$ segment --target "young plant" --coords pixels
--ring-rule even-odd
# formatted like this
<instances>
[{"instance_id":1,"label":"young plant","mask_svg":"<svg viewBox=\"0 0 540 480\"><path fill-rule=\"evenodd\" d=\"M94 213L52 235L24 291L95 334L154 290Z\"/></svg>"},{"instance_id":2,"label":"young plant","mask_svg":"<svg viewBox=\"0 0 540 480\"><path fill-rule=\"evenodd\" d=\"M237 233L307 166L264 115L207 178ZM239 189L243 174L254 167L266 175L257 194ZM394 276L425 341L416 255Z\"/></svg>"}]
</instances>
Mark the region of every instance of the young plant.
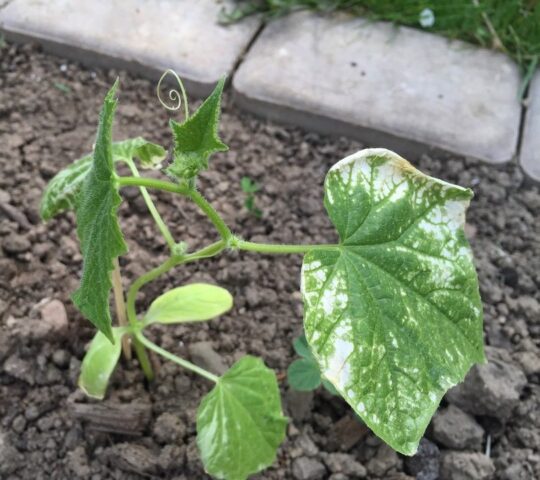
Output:
<instances>
[{"instance_id":1,"label":"young plant","mask_svg":"<svg viewBox=\"0 0 540 480\"><path fill-rule=\"evenodd\" d=\"M152 343L144 333L149 325L206 321L230 310L233 299L224 288L203 284L181 285L155 298L146 312L137 312L135 304L139 289L175 267L218 255L229 249L269 254L303 254L301 278L305 336L295 342L295 349L302 358L291 364L288 379L295 388L314 389L321 383L342 397L377 435L399 452L412 456L444 393L462 379L474 362L484 362L481 303L471 251L463 231L465 213L473 192L424 175L397 154L384 149L364 149L336 163L326 176L324 205L339 234L338 244L273 244L248 242L233 234L219 214L197 189L197 178L213 153L228 150L217 134L224 79L191 117L182 85L182 95L186 119L181 123L170 120L174 143L173 157L164 170L171 181L141 177L135 159L143 168L159 168L166 157L166 149L138 138L112 143L111 132L116 104L117 81L104 99L93 153L74 162L52 179L43 197L41 215L46 220L65 210L74 208L83 258L81 285L72 298L79 311L99 329L82 363L79 385L88 395L103 399L109 378L120 358L122 340L130 339L148 380L153 377L147 349L196 373L215 385L203 399L197 413L197 442L206 472L218 478L241 480L273 463L288 421L283 417L276 375L259 359L246 355L219 377ZM125 308L117 258L128 251L117 216L122 187L137 186L170 250L170 258L135 280L128 289ZM156 208L146 189L163 190L195 202L217 230L217 240L194 252L183 242L177 243ZM118 317L128 320L113 328L108 302L113 288ZM122 162L130 168L132 176L118 176L116 166Z\"/></svg>"},{"instance_id":2,"label":"young plant","mask_svg":"<svg viewBox=\"0 0 540 480\"><path fill-rule=\"evenodd\" d=\"M242 191L246 194L244 205L247 210L256 217L259 218L262 216L262 211L256 207L255 202L255 193L260 190L260 186L255 182L248 177L244 176L241 180L241 187Z\"/></svg>"}]
</instances>

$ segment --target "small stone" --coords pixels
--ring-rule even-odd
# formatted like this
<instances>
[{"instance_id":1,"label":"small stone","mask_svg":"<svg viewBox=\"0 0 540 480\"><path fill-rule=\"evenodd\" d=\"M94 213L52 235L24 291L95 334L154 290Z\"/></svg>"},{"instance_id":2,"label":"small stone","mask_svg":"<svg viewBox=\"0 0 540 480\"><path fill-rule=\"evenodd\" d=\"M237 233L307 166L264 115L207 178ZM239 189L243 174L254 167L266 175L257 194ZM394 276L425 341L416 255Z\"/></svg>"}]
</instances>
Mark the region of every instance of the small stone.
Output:
<instances>
[{"instance_id":1,"label":"small stone","mask_svg":"<svg viewBox=\"0 0 540 480\"><path fill-rule=\"evenodd\" d=\"M70 470L74 473L77 478L88 478L91 472L90 468L88 464L88 458L84 446L78 446L73 450L68 453L67 458L67 465Z\"/></svg>"},{"instance_id":2,"label":"small stone","mask_svg":"<svg viewBox=\"0 0 540 480\"><path fill-rule=\"evenodd\" d=\"M528 382L520 367L513 361L506 350L486 346L486 353L488 360L487 364L474 365L463 382L449 391L446 397L449 402L454 404L470 414L493 416L505 421L511 416L513 410L519 403L521 391Z\"/></svg>"},{"instance_id":3,"label":"small stone","mask_svg":"<svg viewBox=\"0 0 540 480\"><path fill-rule=\"evenodd\" d=\"M128 472L138 472L144 474L156 474L159 462L159 458L150 451L149 449L142 445L130 443L120 443L108 448L103 452L103 456L109 464L119 468Z\"/></svg>"},{"instance_id":4,"label":"small stone","mask_svg":"<svg viewBox=\"0 0 540 480\"><path fill-rule=\"evenodd\" d=\"M353 477L354 478L365 478L367 473L365 467L355 459L353 455L342 453L331 453L324 456L324 461L329 470L334 473L342 473Z\"/></svg>"},{"instance_id":5,"label":"small stone","mask_svg":"<svg viewBox=\"0 0 540 480\"><path fill-rule=\"evenodd\" d=\"M292 471L293 475L296 480L316 480L323 479L326 473L326 470L323 464L317 460L311 458L305 457L302 457L295 459L292 465Z\"/></svg>"},{"instance_id":6,"label":"small stone","mask_svg":"<svg viewBox=\"0 0 540 480\"><path fill-rule=\"evenodd\" d=\"M369 431L365 424L364 424L358 420L355 415L347 414L331 426L328 436L327 450L332 451L339 450L348 451L360 441L365 438Z\"/></svg>"},{"instance_id":7,"label":"small stone","mask_svg":"<svg viewBox=\"0 0 540 480\"><path fill-rule=\"evenodd\" d=\"M4 372L13 377L17 379L25 382L31 385L35 385L35 381L33 373L34 369L31 363L27 361L20 358L17 354L12 354L4 363L3 368Z\"/></svg>"},{"instance_id":8,"label":"small stone","mask_svg":"<svg viewBox=\"0 0 540 480\"><path fill-rule=\"evenodd\" d=\"M481 453L461 452L448 452L442 457L441 476L441 480L485 480L490 479L495 472L495 468L491 459Z\"/></svg>"},{"instance_id":9,"label":"small stone","mask_svg":"<svg viewBox=\"0 0 540 480\"><path fill-rule=\"evenodd\" d=\"M0 476L4 479L3 475L9 475L15 472L20 466L23 459L22 455L18 451L17 449L13 447L6 433L0 430Z\"/></svg>"},{"instance_id":10,"label":"small stone","mask_svg":"<svg viewBox=\"0 0 540 480\"><path fill-rule=\"evenodd\" d=\"M160 468L165 471L169 471L173 469L180 469L184 465L185 461L185 446L171 445L167 445L161 450L158 461Z\"/></svg>"},{"instance_id":11,"label":"small stone","mask_svg":"<svg viewBox=\"0 0 540 480\"><path fill-rule=\"evenodd\" d=\"M12 233L5 238L2 244L4 251L9 254L18 254L23 253L27 251L31 248L31 244L27 238L23 236L16 234Z\"/></svg>"},{"instance_id":12,"label":"small stone","mask_svg":"<svg viewBox=\"0 0 540 480\"><path fill-rule=\"evenodd\" d=\"M514 358L520 365L527 376L534 375L540 373L540 356L536 352L532 351L525 351L523 352L518 352L514 354Z\"/></svg>"},{"instance_id":13,"label":"small stone","mask_svg":"<svg viewBox=\"0 0 540 480\"><path fill-rule=\"evenodd\" d=\"M417 480L439 480L440 460L440 452L438 447L433 443L425 438L423 438L420 442L418 450L414 456L405 458L405 461L408 473L414 475Z\"/></svg>"},{"instance_id":14,"label":"small stone","mask_svg":"<svg viewBox=\"0 0 540 480\"><path fill-rule=\"evenodd\" d=\"M367 467L368 472L373 474L378 477L384 477L384 475L392 469L398 469L401 465L401 460L392 448L385 444L381 444L377 451L376 455L368 462Z\"/></svg>"},{"instance_id":15,"label":"small stone","mask_svg":"<svg viewBox=\"0 0 540 480\"><path fill-rule=\"evenodd\" d=\"M472 416L464 412L454 405L450 405L449 407L443 410L439 411L432 421L433 429L433 436L436 441L447 448L461 450L465 449L476 450L480 450L481 448L484 436L484 430L476 421Z\"/></svg>"},{"instance_id":16,"label":"small stone","mask_svg":"<svg viewBox=\"0 0 540 480\"><path fill-rule=\"evenodd\" d=\"M315 444L310 437L306 434L302 434L296 439L295 443L295 447L297 448L306 456L312 457L318 454L319 450Z\"/></svg>"},{"instance_id":17,"label":"small stone","mask_svg":"<svg viewBox=\"0 0 540 480\"><path fill-rule=\"evenodd\" d=\"M532 320L536 318L537 322L540 317L540 302L535 298L531 296L519 296L516 302L518 307L523 313L526 317Z\"/></svg>"},{"instance_id":18,"label":"small stone","mask_svg":"<svg viewBox=\"0 0 540 480\"><path fill-rule=\"evenodd\" d=\"M62 349L57 349L53 354L52 359L54 364L60 368L65 368L69 367L70 359L70 355L66 350Z\"/></svg>"},{"instance_id":19,"label":"small stone","mask_svg":"<svg viewBox=\"0 0 540 480\"><path fill-rule=\"evenodd\" d=\"M27 422L26 421L25 417L23 415L19 415L13 420L12 424L12 428L15 432L20 434L21 433L25 430Z\"/></svg>"},{"instance_id":20,"label":"small stone","mask_svg":"<svg viewBox=\"0 0 540 480\"><path fill-rule=\"evenodd\" d=\"M153 434L157 441L162 444L171 444L178 443L184 436L186 432L186 427L179 417L168 412L165 412L157 418L153 428Z\"/></svg>"},{"instance_id":21,"label":"small stone","mask_svg":"<svg viewBox=\"0 0 540 480\"><path fill-rule=\"evenodd\" d=\"M286 394L284 402L288 413L294 420L301 421L306 419L310 416L313 406L313 392L301 392L293 389L289 389Z\"/></svg>"},{"instance_id":22,"label":"small stone","mask_svg":"<svg viewBox=\"0 0 540 480\"><path fill-rule=\"evenodd\" d=\"M44 321L53 331L58 332L62 331L66 329L68 325L68 320L67 313L65 307L62 302L56 299L53 299L41 307L40 311L43 323Z\"/></svg>"},{"instance_id":23,"label":"small stone","mask_svg":"<svg viewBox=\"0 0 540 480\"><path fill-rule=\"evenodd\" d=\"M195 364L215 374L222 375L227 371L227 367L223 361L222 357L213 349L211 342L203 341L204 342L199 342L189 345L188 349L190 357Z\"/></svg>"}]
</instances>

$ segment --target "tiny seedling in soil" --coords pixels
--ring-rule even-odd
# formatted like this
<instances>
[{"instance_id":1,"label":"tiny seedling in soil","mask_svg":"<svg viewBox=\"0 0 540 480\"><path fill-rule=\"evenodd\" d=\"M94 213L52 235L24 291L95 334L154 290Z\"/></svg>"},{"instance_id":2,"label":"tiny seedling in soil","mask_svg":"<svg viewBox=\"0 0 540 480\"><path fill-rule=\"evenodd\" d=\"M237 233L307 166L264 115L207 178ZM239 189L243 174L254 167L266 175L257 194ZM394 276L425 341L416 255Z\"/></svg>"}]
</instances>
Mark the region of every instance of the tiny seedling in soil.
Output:
<instances>
[{"instance_id":1,"label":"tiny seedling in soil","mask_svg":"<svg viewBox=\"0 0 540 480\"><path fill-rule=\"evenodd\" d=\"M262 211L256 207L255 202L255 193L260 190L260 186L248 177L243 177L241 180L241 187L242 191L246 194L244 205L247 210L252 214L258 218L262 217Z\"/></svg>"},{"instance_id":2,"label":"tiny seedling in soil","mask_svg":"<svg viewBox=\"0 0 540 480\"><path fill-rule=\"evenodd\" d=\"M336 163L328 172L324 185L326 210L340 237L336 244L274 244L250 242L234 234L197 187L197 176L208 167L211 154L228 150L218 135L223 79L195 113L190 116L184 88L169 97L183 102L185 121L169 121L174 142L170 161L164 148L138 137L113 143L111 134L116 105L117 81L105 97L93 152L69 165L51 180L42 199L41 214L45 221L65 210L74 209L83 259L82 279L72 298L78 309L98 330L82 363L79 385L90 396L103 399L111 375L118 362L123 347L127 356L132 345L147 379L154 379L147 349L211 381L213 388L201 401L196 418L198 448L206 471L218 479L242 480L272 464L285 435L287 420L283 415L276 375L258 358L246 355L220 377L149 341L144 331L153 324L169 325L210 320L228 311L234 303L231 294L220 286L198 283L177 286L154 299L145 313L136 311L136 298L142 287L174 268L234 250L265 254L303 255L301 286L304 304L304 335L293 343L298 357L287 370L291 387L308 391L321 385L344 399L372 431L396 450L407 455L414 454L430 420L446 390L461 381L474 363L484 361L481 300L471 251L464 234L465 213L473 192L425 175L395 153L382 148L361 150ZM167 260L134 280L124 301L118 257L128 252L117 215L123 187L137 186L171 253ZM217 240L195 251L173 237L149 195L148 189L165 191L195 203L216 228ZM139 175L139 168L164 169L164 180ZM108 302L112 289L120 326L113 326ZM115 169L120 163L128 166L132 176L120 176ZM250 193L256 191L250 180Z\"/></svg>"}]
</instances>

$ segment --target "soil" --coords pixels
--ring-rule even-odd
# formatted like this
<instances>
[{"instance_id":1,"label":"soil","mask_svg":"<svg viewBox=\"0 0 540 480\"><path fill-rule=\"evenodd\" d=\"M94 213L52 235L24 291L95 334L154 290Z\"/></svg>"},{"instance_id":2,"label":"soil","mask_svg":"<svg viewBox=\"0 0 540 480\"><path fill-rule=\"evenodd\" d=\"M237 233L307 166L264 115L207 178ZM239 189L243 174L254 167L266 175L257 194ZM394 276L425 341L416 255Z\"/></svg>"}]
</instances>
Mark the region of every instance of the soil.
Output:
<instances>
[{"instance_id":1,"label":"soil","mask_svg":"<svg viewBox=\"0 0 540 480\"><path fill-rule=\"evenodd\" d=\"M206 479L195 445L195 410L209 386L206 381L156 357L159 379L148 386L135 361L123 360L114 375L104 406L113 412L134 401L141 407L114 432L106 418L101 428L80 412L82 407L94 407L76 387L79 366L93 329L72 306L68 295L76 288L81 268L73 215L68 213L43 225L38 215L40 197L47 182L59 169L91 150L102 97L117 76L121 78L121 92L114 139L144 135L147 139L169 146L168 115L154 97L154 84L122 72L89 69L42 53L35 47L6 45L0 53L0 479ZM233 292L236 307L218 320L196 325L152 329L151 336L158 344L189 358L189 344L208 341L227 366L247 353L262 357L280 376L285 410L291 418L287 437L273 466L255 478L267 479L448 478L540 479L540 292L540 195L537 187L526 182L516 165L496 168L460 158L431 156L428 152L414 162L425 172L474 189L476 195L468 215L467 232L474 250L485 308L485 332L491 363L474 369L463 387L447 396L416 457L408 460L390 450L353 418L344 402L321 390L312 395L290 392L283 375L294 356L291 342L302 330L302 305L299 290L300 256L271 257L247 253L232 253L175 270L146 287L137 304L143 310L158 293L189 281L216 282ZM262 121L238 111L226 95L221 130L230 152L213 156L210 170L202 175L200 188L237 234L254 241L323 243L335 241L335 236L322 205L322 183L328 168L338 160L363 146L346 139L334 139ZM127 190L120 219L131 250L121 261L125 284L166 258L166 248L136 191ZM157 194L158 206L174 235L194 247L209 243L216 235L194 206L167 194ZM258 218L246 210L239 182L244 175L262 185L255 199L263 217Z\"/></svg>"}]
</instances>

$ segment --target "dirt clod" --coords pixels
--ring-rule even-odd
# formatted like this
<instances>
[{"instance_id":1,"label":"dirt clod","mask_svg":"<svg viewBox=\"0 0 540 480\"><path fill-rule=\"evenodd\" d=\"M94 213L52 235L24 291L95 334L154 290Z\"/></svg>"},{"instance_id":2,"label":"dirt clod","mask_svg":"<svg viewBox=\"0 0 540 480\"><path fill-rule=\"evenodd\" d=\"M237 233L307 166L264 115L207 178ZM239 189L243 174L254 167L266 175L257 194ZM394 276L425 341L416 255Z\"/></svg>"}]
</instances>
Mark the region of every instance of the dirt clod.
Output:
<instances>
[{"instance_id":1,"label":"dirt clod","mask_svg":"<svg viewBox=\"0 0 540 480\"><path fill-rule=\"evenodd\" d=\"M468 449L477 451L481 449L484 437L484 430L476 421L472 416L464 412L454 405L450 405L449 407L438 412L432 422L434 439L442 446L449 448L461 450Z\"/></svg>"},{"instance_id":2,"label":"dirt clod","mask_svg":"<svg viewBox=\"0 0 540 480\"><path fill-rule=\"evenodd\" d=\"M495 472L495 468L491 459L481 453L459 452L448 452L443 455L441 470L441 480L489 480Z\"/></svg>"}]
</instances>

